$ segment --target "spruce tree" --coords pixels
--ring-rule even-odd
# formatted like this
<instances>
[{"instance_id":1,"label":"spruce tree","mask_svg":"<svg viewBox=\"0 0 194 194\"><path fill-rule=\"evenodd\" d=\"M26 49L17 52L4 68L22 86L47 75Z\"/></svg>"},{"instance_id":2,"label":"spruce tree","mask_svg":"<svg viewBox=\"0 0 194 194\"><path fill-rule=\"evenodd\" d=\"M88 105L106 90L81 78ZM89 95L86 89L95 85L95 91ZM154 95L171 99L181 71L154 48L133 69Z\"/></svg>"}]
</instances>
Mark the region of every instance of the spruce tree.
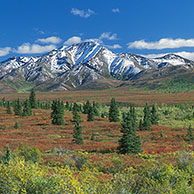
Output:
<instances>
[{"instance_id":1,"label":"spruce tree","mask_svg":"<svg viewBox=\"0 0 194 194\"><path fill-rule=\"evenodd\" d=\"M187 130L187 135L186 135L189 143L191 143L193 140L194 139L193 134L193 130L191 126L191 124L190 124Z\"/></svg>"},{"instance_id":2,"label":"spruce tree","mask_svg":"<svg viewBox=\"0 0 194 194\"><path fill-rule=\"evenodd\" d=\"M67 101L65 105L65 109L68 110L70 110L70 103Z\"/></svg>"},{"instance_id":3,"label":"spruce tree","mask_svg":"<svg viewBox=\"0 0 194 194\"><path fill-rule=\"evenodd\" d=\"M10 102L8 100L7 105L7 111L6 109L7 113L8 114L12 114L11 105L10 107Z\"/></svg>"},{"instance_id":4,"label":"spruce tree","mask_svg":"<svg viewBox=\"0 0 194 194\"><path fill-rule=\"evenodd\" d=\"M9 145L7 145L6 153L4 159L4 163L7 164L10 162L11 158L11 151Z\"/></svg>"},{"instance_id":5,"label":"spruce tree","mask_svg":"<svg viewBox=\"0 0 194 194\"><path fill-rule=\"evenodd\" d=\"M109 110L109 121L112 122L118 122L120 120L119 117L119 110L116 102L114 98L112 98Z\"/></svg>"},{"instance_id":6,"label":"spruce tree","mask_svg":"<svg viewBox=\"0 0 194 194\"><path fill-rule=\"evenodd\" d=\"M32 114L31 104L30 104L29 100L27 100L24 102L24 106L22 115L25 116L31 116Z\"/></svg>"},{"instance_id":7,"label":"spruce tree","mask_svg":"<svg viewBox=\"0 0 194 194\"><path fill-rule=\"evenodd\" d=\"M155 104L152 105L151 116L151 122L153 125L157 125L158 123L159 118L157 113L157 109Z\"/></svg>"},{"instance_id":8,"label":"spruce tree","mask_svg":"<svg viewBox=\"0 0 194 194\"><path fill-rule=\"evenodd\" d=\"M58 100L54 100L51 107L52 111L51 116L52 120L52 124L59 125L63 125L64 123L64 104L62 100L61 102L58 98Z\"/></svg>"},{"instance_id":9,"label":"spruce tree","mask_svg":"<svg viewBox=\"0 0 194 194\"><path fill-rule=\"evenodd\" d=\"M71 112L73 113L73 118L72 122L75 123L79 123L79 125L82 121L79 113L77 113L79 112L75 110Z\"/></svg>"},{"instance_id":10,"label":"spruce tree","mask_svg":"<svg viewBox=\"0 0 194 194\"><path fill-rule=\"evenodd\" d=\"M73 141L77 144L83 144L82 129L82 127L80 125L81 121L82 123L79 113L75 110L74 109L73 114L74 129L73 134Z\"/></svg>"},{"instance_id":11,"label":"spruce tree","mask_svg":"<svg viewBox=\"0 0 194 194\"><path fill-rule=\"evenodd\" d=\"M14 107L14 111L15 115L20 115L21 117L22 113L22 105L19 99L16 101L15 100Z\"/></svg>"},{"instance_id":12,"label":"spruce tree","mask_svg":"<svg viewBox=\"0 0 194 194\"><path fill-rule=\"evenodd\" d=\"M78 111L79 113L80 109L80 106L76 103L73 104L73 109L71 110L76 111Z\"/></svg>"},{"instance_id":13,"label":"spruce tree","mask_svg":"<svg viewBox=\"0 0 194 194\"><path fill-rule=\"evenodd\" d=\"M83 112L84 114L88 114L89 109L91 105L88 99L87 101L83 106Z\"/></svg>"},{"instance_id":14,"label":"spruce tree","mask_svg":"<svg viewBox=\"0 0 194 194\"><path fill-rule=\"evenodd\" d=\"M143 130L150 130L151 124L151 118L150 113L151 115L150 110L148 105L147 102L144 108L144 112L143 125Z\"/></svg>"},{"instance_id":15,"label":"spruce tree","mask_svg":"<svg viewBox=\"0 0 194 194\"><path fill-rule=\"evenodd\" d=\"M95 116L100 116L100 114L96 104L94 100L93 102L93 106L92 104L93 108L93 109Z\"/></svg>"},{"instance_id":16,"label":"spruce tree","mask_svg":"<svg viewBox=\"0 0 194 194\"><path fill-rule=\"evenodd\" d=\"M87 121L94 121L95 120L94 115L95 115L93 109L93 107L94 106L90 105L88 110Z\"/></svg>"},{"instance_id":17,"label":"spruce tree","mask_svg":"<svg viewBox=\"0 0 194 194\"><path fill-rule=\"evenodd\" d=\"M37 108L37 104L36 95L34 89L32 89L29 97L29 101L31 106L31 108Z\"/></svg>"},{"instance_id":18,"label":"spruce tree","mask_svg":"<svg viewBox=\"0 0 194 194\"><path fill-rule=\"evenodd\" d=\"M142 119L140 119L139 124L139 130L142 131L143 129L143 123Z\"/></svg>"},{"instance_id":19,"label":"spruce tree","mask_svg":"<svg viewBox=\"0 0 194 194\"><path fill-rule=\"evenodd\" d=\"M73 141L77 144L83 144L82 129L82 128L79 124L75 123L73 137Z\"/></svg>"},{"instance_id":20,"label":"spruce tree","mask_svg":"<svg viewBox=\"0 0 194 194\"><path fill-rule=\"evenodd\" d=\"M16 120L14 127L15 129L19 129L20 127L18 122Z\"/></svg>"},{"instance_id":21,"label":"spruce tree","mask_svg":"<svg viewBox=\"0 0 194 194\"><path fill-rule=\"evenodd\" d=\"M135 122L135 118L133 114L130 112L127 113L123 115L122 127L121 131L122 135L121 139L119 141L119 145L118 147L119 153L126 154L128 154L142 152L142 149L140 136L137 136L137 130Z\"/></svg>"}]
</instances>

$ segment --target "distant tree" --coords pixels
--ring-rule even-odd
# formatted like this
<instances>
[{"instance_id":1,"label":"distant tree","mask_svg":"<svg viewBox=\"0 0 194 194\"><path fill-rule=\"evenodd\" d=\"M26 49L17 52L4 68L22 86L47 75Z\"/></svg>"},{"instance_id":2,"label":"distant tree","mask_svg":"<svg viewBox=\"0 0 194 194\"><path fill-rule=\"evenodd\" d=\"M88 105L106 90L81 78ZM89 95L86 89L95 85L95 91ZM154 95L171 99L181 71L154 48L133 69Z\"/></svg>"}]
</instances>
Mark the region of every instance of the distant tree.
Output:
<instances>
[{"instance_id":1,"label":"distant tree","mask_svg":"<svg viewBox=\"0 0 194 194\"><path fill-rule=\"evenodd\" d=\"M29 101L31 106L31 108L37 108L37 104L36 95L34 89L32 89L29 97Z\"/></svg>"},{"instance_id":2,"label":"distant tree","mask_svg":"<svg viewBox=\"0 0 194 194\"><path fill-rule=\"evenodd\" d=\"M73 109L71 110L79 112L80 110L80 106L75 102L73 105Z\"/></svg>"},{"instance_id":3,"label":"distant tree","mask_svg":"<svg viewBox=\"0 0 194 194\"><path fill-rule=\"evenodd\" d=\"M6 107L6 102L5 97L3 97L0 104L2 104L0 105Z\"/></svg>"},{"instance_id":4,"label":"distant tree","mask_svg":"<svg viewBox=\"0 0 194 194\"><path fill-rule=\"evenodd\" d=\"M95 140L95 134L93 133L92 132L90 140L93 141Z\"/></svg>"},{"instance_id":5,"label":"distant tree","mask_svg":"<svg viewBox=\"0 0 194 194\"><path fill-rule=\"evenodd\" d=\"M19 121L16 121L14 127L15 129L19 129L20 127L19 123L17 122Z\"/></svg>"},{"instance_id":6,"label":"distant tree","mask_svg":"<svg viewBox=\"0 0 194 194\"><path fill-rule=\"evenodd\" d=\"M52 120L52 124L59 125L63 125L64 123L64 104L62 100L61 102L58 98L58 100L54 100L51 107L52 111L51 116Z\"/></svg>"},{"instance_id":7,"label":"distant tree","mask_svg":"<svg viewBox=\"0 0 194 194\"><path fill-rule=\"evenodd\" d=\"M134 115L130 114L132 113L130 112L123 114L122 128L121 129L122 136L120 140L119 141L119 145L118 147L119 153L126 154L128 154L142 152L142 147L141 140L139 136L137 136L137 129L136 127Z\"/></svg>"},{"instance_id":8,"label":"distant tree","mask_svg":"<svg viewBox=\"0 0 194 194\"><path fill-rule=\"evenodd\" d=\"M79 114L78 111L74 110L73 113L74 130L73 133L73 141L77 144L83 144L82 130L82 126L81 128L80 124L82 122Z\"/></svg>"},{"instance_id":9,"label":"distant tree","mask_svg":"<svg viewBox=\"0 0 194 194\"><path fill-rule=\"evenodd\" d=\"M87 117L87 121L94 121L95 120L94 115L95 115L94 112L93 107L91 104L88 110L88 111L87 115L88 113Z\"/></svg>"},{"instance_id":10,"label":"distant tree","mask_svg":"<svg viewBox=\"0 0 194 194\"><path fill-rule=\"evenodd\" d=\"M80 115L77 110L73 110L72 112L73 114L73 118L72 122L77 123L79 123L79 125L82 121Z\"/></svg>"},{"instance_id":11,"label":"distant tree","mask_svg":"<svg viewBox=\"0 0 194 194\"><path fill-rule=\"evenodd\" d=\"M87 101L83 106L83 112L84 114L88 114L89 109L91 105L88 99Z\"/></svg>"},{"instance_id":12,"label":"distant tree","mask_svg":"<svg viewBox=\"0 0 194 194\"><path fill-rule=\"evenodd\" d=\"M11 105L10 107L10 102L8 100L7 105L7 111L6 109L7 113L8 114L12 114Z\"/></svg>"},{"instance_id":13,"label":"distant tree","mask_svg":"<svg viewBox=\"0 0 194 194\"><path fill-rule=\"evenodd\" d=\"M11 158L11 151L9 145L7 145L6 153L4 159L4 163L7 164L10 162Z\"/></svg>"},{"instance_id":14,"label":"distant tree","mask_svg":"<svg viewBox=\"0 0 194 194\"><path fill-rule=\"evenodd\" d=\"M113 97L110 104L109 113L109 121L112 122L118 122L120 120L119 117L119 110L116 102L114 98Z\"/></svg>"},{"instance_id":15,"label":"distant tree","mask_svg":"<svg viewBox=\"0 0 194 194\"><path fill-rule=\"evenodd\" d=\"M142 119L140 119L139 124L139 130L142 131L143 129L143 123Z\"/></svg>"},{"instance_id":16,"label":"distant tree","mask_svg":"<svg viewBox=\"0 0 194 194\"><path fill-rule=\"evenodd\" d=\"M146 103L144 108L144 112L143 125L143 130L150 130L151 124L151 114L150 116L151 112L150 114L150 109L147 103Z\"/></svg>"},{"instance_id":17,"label":"distant tree","mask_svg":"<svg viewBox=\"0 0 194 194\"><path fill-rule=\"evenodd\" d=\"M187 135L186 136L188 140L189 144L190 143L192 142L194 138L193 134L193 130L191 126L191 124L190 124L187 130Z\"/></svg>"},{"instance_id":18,"label":"distant tree","mask_svg":"<svg viewBox=\"0 0 194 194\"><path fill-rule=\"evenodd\" d=\"M24 106L22 115L25 116L31 116L32 115L32 111L30 102L31 101L27 100L24 102Z\"/></svg>"},{"instance_id":19,"label":"distant tree","mask_svg":"<svg viewBox=\"0 0 194 194\"><path fill-rule=\"evenodd\" d=\"M71 103L67 101L65 105L65 109L70 111L70 107Z\"/></svg>"},{"instance_id":20,"label":"distant tree","mask_svg":"<svg viewBox=\"0 0 194 194\"><path fill-rule=\"evenodd\" d=\"M98 110L97 105L94 100L92 105L93 107L93 109L95 116L100 116L99 110Z\"/></svg>"},{"instance_id":21,"label":"distant tree","mask_svg":"<svg viewBox=\"0 0 194 194\"><path fill-rule=\"evenodd\" d=\"M22 105L19 99L16 101L15 100L14 107L14 111L15 115L20 115L21 117L22 113Z\"/></svg>"},{"instance_id":22,"label":"distant tree","mask_svg":"<svg viewBox=\"0 0 194 194\"><path fill-rule=\"evenodd\" d=\"M151 124L156 125L158 124L159 117L157 112L157 108L155 104L152 105L151 116Z\"/></svg>"}]
</instances>

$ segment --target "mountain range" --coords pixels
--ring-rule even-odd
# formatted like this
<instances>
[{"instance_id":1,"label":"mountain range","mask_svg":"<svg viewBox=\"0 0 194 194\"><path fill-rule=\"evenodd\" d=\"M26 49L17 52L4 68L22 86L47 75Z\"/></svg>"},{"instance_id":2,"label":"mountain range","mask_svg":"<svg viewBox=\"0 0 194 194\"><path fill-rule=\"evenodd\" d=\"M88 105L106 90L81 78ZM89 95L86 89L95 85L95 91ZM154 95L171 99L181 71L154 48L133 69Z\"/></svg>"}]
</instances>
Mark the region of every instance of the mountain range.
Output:
<instances>
[{"instance_id":1,"label":"mountain range","mask_svg":"<svg viewBox=\"0 0 194 194\"><path fill-rule=\"evenodd\" d=\"M40 91L53 91L87 89L101 89L121 86L125 84L139 85L137 86L145 85L154 79L161 79L183 75L193 73L194 67L194 62L174 54L170 54L157 58L149 58L142 56L129 53L115 53L97 43L98 42L89 41L71 45L67 47L63 46L50 52L40 56L26 57L23 56L10 58L4 61L0 62L0 93L18 91L20 92L29 90L33 88Z\"/></svg>"}]
</instances>

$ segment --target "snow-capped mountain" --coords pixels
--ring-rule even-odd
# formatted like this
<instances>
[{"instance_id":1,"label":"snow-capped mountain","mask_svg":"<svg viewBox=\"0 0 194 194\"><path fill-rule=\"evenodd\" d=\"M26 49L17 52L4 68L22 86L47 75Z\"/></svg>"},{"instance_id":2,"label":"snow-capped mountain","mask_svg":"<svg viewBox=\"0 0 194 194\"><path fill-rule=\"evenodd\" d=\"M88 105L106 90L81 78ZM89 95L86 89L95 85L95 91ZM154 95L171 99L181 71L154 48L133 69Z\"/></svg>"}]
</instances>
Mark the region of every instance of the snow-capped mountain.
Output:
<instances>
[{"instance_id":1,"label":"snow-capped mountain","mask_svg":"<svg viewBox=\"0 0 194 194\"><path fill-rule=\"evenodd\" d=\"M137 74L143 71L151 69L157 70L169 66L175 66L179 65L187 69L194 68L194 62L173 54L166 55L162 57L151 59L141 56L128 53L114 53L106 48L95 42L90 42L84 42L66 47L64 46L41 56L33 57L14 57L0 63L0 80L4 82L12 83L12 85L22 81L32 84L38 88L45 90L65 90L79 87L85 84L100 80L109 79L113 78L119 80L128 80L133 78Z\"/></svg>"}]
</instances>

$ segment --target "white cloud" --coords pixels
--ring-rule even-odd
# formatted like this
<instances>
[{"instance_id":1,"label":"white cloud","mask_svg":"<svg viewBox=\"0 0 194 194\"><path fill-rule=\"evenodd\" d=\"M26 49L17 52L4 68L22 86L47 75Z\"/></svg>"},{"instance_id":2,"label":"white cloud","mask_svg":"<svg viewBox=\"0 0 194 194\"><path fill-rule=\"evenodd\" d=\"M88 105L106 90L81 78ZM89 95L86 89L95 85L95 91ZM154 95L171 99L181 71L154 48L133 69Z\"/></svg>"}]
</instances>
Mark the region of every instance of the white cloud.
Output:
<instances>
[{"instance_id":1,"label":"white cloud","mask_svg":"<svg viewBox=\"0 0 194 194\"><path fill-rule=\"evenodd\" d=\"M104 39L113 40L117 40L118 38L117 39L117 34L115 33L111 35L111 32L104 32L104 34L103 32L99 38L100 39Z\"/></svg>"},{"instance_id":2,"label":"white cloud","mask_svg":"<svg viewBox=\"0 0 194 194\"><path fill-rule=\"evenodd\" d=\"M119 8L115 8L111 10L113 11L111 12L116 13L120 13L120 9Z\"/></svg>"},{"instance_id":3,"label":"white cloud","mask_svg":"<svg viewBox=\"0 0 194 194\"><path fill-rule=\"evenodd\" d=\"M190 52L183 51L179 52L172 53L175 54L187 59L192 60L194 61L194 52ZM143 55L141 55L149 58L154 58L161 57L168 54L172 54L170 53L162 53L158 54L154 54Z\"/></svg>"},{"instance_id":4,"label":"white cloud","mask_svg":"<svg viewBox=\"0 0 194 194\"><path fill-rule=\"evenodd\" d=\"M80 10L76 8L72 8L71 12L73 15L77 15L81 17L86 18L90 17L90 16L95 14L95 12L93 10L89 9L85 11L86 10Z\"/></svg>"},{"instance_id":5,"label":"white cloud","mask_svg":"<svg viewBox=\"0 0 194 194\"><path fill-rule=\"evenodd\" d=\"M106 45L107 48L112 49L117 49L122 48L122 46L118 44L113 44L115 45Z\"/></svg>"},{"instance_id":6,"label":"white cloud","mask_svg":"<svg viewBox=\"0 0 194 194\"><path fill-rule=\"evenodd\" d=\"M0 56L5 56L9 54L11 50L11 48L10 47L6 47L4 48L0 48Z\"/></svg>"},{"instance_id":7,"label":"white cloud","mask_svg":"<svg viewBox=\"0 0 194 194\"><path fill-rule=\"evenodd\" d=\"M128 48L145 49L157 49L157 50L170 48L174 48L189 47L194 47L194 39L175 39L163 38L158 41L154 42L146 42L143 40L132 42L128 44Z\"/></svg>"},{"instance_id":8,"label":"white cloud","mask_svg":"<svg viewBox=\"0 0 194 194\"><path fill-rule=\"evenodd\" d=\"M93 38L89 39L85 39L84 42L95 42L99 44L103 44L103 41L99 40L101 39L96 38Z\"/></svg>"},{"instance_id":9,"label":"white cloud","mask_svg":"<svg viewBox=\"0 0 194 194\"><path fill-rule=\"evenodd\" d=\"M194 52L189 52L181 51L183 52L180 52L174 53L183 57L194 61Z\"/></svg>"},{"instance_id":10,"label":"white cloud","mask_svg":"<svg viewBox=\"0 0 194 194\"><path fill-rule=\"evenodd\" d=\"M82 41L81 38L82 37L74 36L70 38L64 42L64 45L68 46L69 45L80 43Z\"/></svg>"},{"instance_id":11,"label":"white cloud","mask_svg":"<svg viewBox=\"0 0 194 194\"><path fill-rule=\"evenodd\" d=\"M62 41L61 38L53 36L52 37L44 38L36 40L36 42L39 42L45 44L49 44L49 43L53 44L57 44L61 42Z\"/></svg>"},{"instance_id":12,"label":"white cloud","mask_svg":"<svg viewBox=\"0 0 194 194\"><path fill-rule=\"evenodd\" d=\"M32 44L32 45L29 43L25 43L20 46L16 48L18 49L13 50L17 53L24 54L36 54L41 53L48 52L56 48L56 46L54 45L49 45L43 46L36 44Z\"/></svg>"}]
</instances>

